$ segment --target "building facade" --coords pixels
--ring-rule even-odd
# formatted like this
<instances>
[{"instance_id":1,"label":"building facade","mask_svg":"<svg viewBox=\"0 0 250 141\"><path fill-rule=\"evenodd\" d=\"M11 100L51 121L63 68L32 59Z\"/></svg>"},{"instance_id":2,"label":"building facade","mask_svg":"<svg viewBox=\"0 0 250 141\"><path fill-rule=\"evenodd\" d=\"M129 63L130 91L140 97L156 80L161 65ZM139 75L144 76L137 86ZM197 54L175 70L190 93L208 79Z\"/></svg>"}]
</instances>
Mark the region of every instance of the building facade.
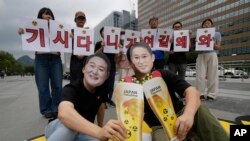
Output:
<instances>
[{"instance_id":1,"label":"building facade","mask_svg":"<svg viewBox=\"0 0 250 141\"><path fill-rule=\"evenodd\" d=\"M138 0L138 29L148 28L148 21L150 17L155 16L159 17L159 27L171 28L173 23L177 21L181 21L183 25L183 29L187 29L192 30L194 34L191 36L195 37L196 29L201 27L202 20L209 18L213 20L216 30L222 34L222 48L219 52L219 60L221 61L250 60L250 0L186 0L179 1L175 0L171 0L167 1L163 0Z\"/></svg>"},{"instance_id":2,"label":"building facade","mask_svg":"<svg viewBox=\"0 0 250 141\"><path fill-rule=\"evenodd\" d=\"M123 10L122 12L114 11L111 13L104 19L94 28L95 32L95 42L100 41L101 39L100 32L99 32L102 27L107 26L116 27L126 29L136 30L138 29L137 24L138 21L135 16L135 11L133 11L130 15L130 12Z\"/></svg>"}]
</instances>

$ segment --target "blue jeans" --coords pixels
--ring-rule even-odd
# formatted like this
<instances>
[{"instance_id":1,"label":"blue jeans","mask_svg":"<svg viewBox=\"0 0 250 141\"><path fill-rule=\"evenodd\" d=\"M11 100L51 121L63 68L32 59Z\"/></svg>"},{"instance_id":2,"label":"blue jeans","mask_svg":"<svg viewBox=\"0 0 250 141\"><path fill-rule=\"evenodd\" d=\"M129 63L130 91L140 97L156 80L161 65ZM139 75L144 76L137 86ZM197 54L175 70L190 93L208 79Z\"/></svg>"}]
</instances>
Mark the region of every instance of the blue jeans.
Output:
<instances>
[{"instance_id":1,"label":"blue jeans","mask_svg":"<svg viewBox=\"0 0 250 141\"><path fill-rule=\"evenodd\" d=\"M90 136L82 134L79 133L70 129L63 124L60 120L56 119L48 124L45 130L45 136L47 140L48 141L99 141L99 140Z\"/></svg>"},{"instance_id":2,"label":"blue jeans","mask_svg":"<svg viewBox=\"0 0 250 141\"><path fill-rule=\"evenodd\" d=\"M61 59L59 55L47 54L36 54L35 59L35 79L38 90L39 96L39 103L40 113L43 114L57 112L58 110L58 105L60 101L61 91L62 93L62 64Z\"/></svg>"}]
</instances>

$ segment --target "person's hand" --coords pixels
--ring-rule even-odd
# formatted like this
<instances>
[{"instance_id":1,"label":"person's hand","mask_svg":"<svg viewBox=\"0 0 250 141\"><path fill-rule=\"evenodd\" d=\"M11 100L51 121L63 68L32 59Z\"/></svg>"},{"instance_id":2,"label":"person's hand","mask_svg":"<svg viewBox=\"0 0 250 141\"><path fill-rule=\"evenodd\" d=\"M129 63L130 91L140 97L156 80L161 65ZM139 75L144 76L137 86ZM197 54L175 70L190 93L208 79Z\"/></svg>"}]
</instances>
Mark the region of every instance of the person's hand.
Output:
<instances>
[{"instance_id":1,"label":"person's hand","mask_svg":"<svg viewBox=\"0 0 250 141\"><path fill-rule=\"evenodd\" d=\"M169 43L171 43L175 42L174 41L173 37L172 39L171 37L169 41L171 42Z\"/></svg>"},{"instance_id":2,"label":"person's hand","mask_svg":"<svg viewBox=\"0 0 250 141\"><path fill-rule=\"evenodd\" d=\"M192 30L189 30L189 35L193 34L192 33Z\"/></svg>"},{"instance_id":3,"label":"person's hand","mask_svg":"<svg viewBox=\"0 0 250 141\"><path fill-rule=\"evenodd\" d=\"M71 39L72 38L74 38L74 36L72 32L70 34Z\"/></svg>"},{"instance_id":4,"label":"person's hand","mask_svg":"<svg viewBox=\"0 0 250 141\"><path fill-rule=\"evenodd\" d=\"M24 34L24 29L23 28L19 28L18 31L18 33L19 35Z\"/></svg>"},{"instance_id":5,"label":"person's hand","mask_svg":"<svg viewBox=\"0 0 250 141\"><path fill-rule=\"evenodd\" d=\"M102 48L103 47L105 46L105 42L103 40L101 43Z\"/></svg>"},{"instance_id":6,"label":"person's hand","mask_svg":"<svg viewBox=\"0 0 250 141\"><path fill-rule=\"evenodd\" d=\"M82 60L84 57L84 55L76 55L79 60Z\"/></svg>"},{"instance_id":7,"label":"person's hand","mask_svg":"<svg viewBox=\"0 0 250 141\"><path fill-rule=\"evenodd\" d=\"M143 38L141 36L140 38L140 42L143 42Z\"/></svg>"},{"instance_id":8,"label":"person's hand","mask_svg":"<svg viewBox=\"0 0 250 141\"><path fill-rule=\"evenodd\" d=\"M180 116L179 116L176 121L174 128L175 133L178 139L181 140L185 139L187 134L190 130L192 128L194 120L194 116L190 114L184 114Z\"/></svg>"},{"instance_id":9,"label":"person's hand","mask_svg":"<svg viewBox=\"0 0 250 141\"><path fill-rule=\"evenodd\" d=\"M174 52L175 51L171 50L170 49L169 54L174 54Z\"/></svg>"},{"instance_id":10,"label":"person's hand","mask_svg":"<svg viewBox=\"0 0 250 141\"><path fill-rule=\"evenodd\" d=\"M112 139L114 141L125 141L125 140L127 136L126 129L123 125L122 122L121 122L117 120L109 120L107 124L102 128L102 132L101 135L102 133L101 141L105 141L109 139Z\"/></svg>"}]
</instances>

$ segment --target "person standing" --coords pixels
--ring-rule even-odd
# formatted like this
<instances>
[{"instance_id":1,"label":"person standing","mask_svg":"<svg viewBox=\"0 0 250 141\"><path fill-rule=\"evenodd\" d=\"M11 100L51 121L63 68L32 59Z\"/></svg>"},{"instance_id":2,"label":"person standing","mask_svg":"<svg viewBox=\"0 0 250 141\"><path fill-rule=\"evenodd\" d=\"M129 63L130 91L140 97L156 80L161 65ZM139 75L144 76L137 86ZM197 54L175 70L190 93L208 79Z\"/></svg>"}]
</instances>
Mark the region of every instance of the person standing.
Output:
<instances>
[{"instance_id":1,"label":"person standing","mask_svg":"<svg viewBox=\"0 0 250 141\"><path fill-rule=\"evenodd\" d=\"M175 52L173 51L174 43L171 43L170 51L169 53L169 57L167 62L169 70L176 74L178 74L179 77L183 79L185 79L185 74L187 65L187 61L186 52ZM174 31L179 30L183 29L182 28L182 23L178 21L174 23L172 27Z\"/></svg>"},{"instance_id":2,"label":"person standing","mask_svg":"<svg viewBox=\"0 0 250 141\"><path fill-rule=\"evenodd\" d=\"M62 63L60 55L60 52L37 52L39 51L35 52L35 62L34 66L35 72L35 81L38 89L39 97L39 103L40 113L46 118L55 118L57 115L58 109L58 105L60 101L61 94L62 88L62 75L63 77L62 70ZM51 20L55 20L53 13L49 8L44 7L39 10L37 18L40 19L48 20L48 27L49 25L49 21ZM24 34L24 29L20 27L18 31L19 35Z\"/></svg>"},{"instance_id":3,"label":"person standing","mask_svg":"<svg viewBox=\"0 0 250 141\"><path fill-rule=\"evenodd\" d=\"M154 56L155 54L154 68L157 69L163 69L165 64L164 55L164 51L156 50L154 51L153 52ZM149 25L151 29L156 29L157 31L158 25L158 19L157 17L153 17L149 19Z\"/></svg>"},{"instance_id":4,"label":"person standing","mask_svg":"<svg viewBox=\"0 0 250 141\"><path fill-rule=\"evenodd\" d=\"M109 100L107 101L108 105L109 103L110 105L115 107L115 103L112 100L113 93L115 80L116 70L116 54L106 53L104 53L109 59L111 63L110 75L108 79L108 84L106 84L108 88L108 90L107 91ZM105 44L103 40L104 38L104 28L103 26L100 30L100 34L102 38L102 41L97 42L95 45L95 52L103 52L103 49Z\"/></svg>"},{"instance_id":5,"label":"person standing","mask_svg":"<svg viewBox=\"0 0 250 141\"><path fill-rule=\"evenodd\" d=\"M216 99L218 91L218 59L216 50L220 50L219 49L221 48L221 39L222 41L221 34L218 32L216 32L215 35L215 41L214 48L215 50L211 51L209 51L199 52L198 56L196 60L196 84L197 88L201 93L201 97L200 95L201 100L206 100L212 101ZM202 22L202 28L210 28L214 26L213 23L214 22L210 19L207 19ZM207 74L207 82L205 87L205 84L205 78ZM205 95L205 88L206 86L207 88L207 92ZM207 97L204 96L206 95Z\"/></svg>"},{"instance_id":6,"label":"person standing","mask_svg":"<svg viewBox=\"0 0 250 141\"><path fill-rule=\"evenodd\" d=\"M61 101L59 105L58 119L50 122L46 127L45 132L45 136L48 141L99 141L97 140L105 141L109 139L116 140L120 140L124 141L126 137L126 130L121 121L117 120L109 120L105 126L101 127L94 124L95 117L97 113L99 108L104 106L103 102L107 100L107 94L103 93L104 85L103 85L109 76L110 68L110 62L106 55L102 53L97 53L87 57L82 68L83 78L78 81L74 81L67 85L63 88Z\"/></svg>"},{"instance_id":7,"label":"person standing","mask_svg":"<svg viewBox=\"0 0 250 141\"><path fill-rule=\"evenodd\" d=\"M74 45L74 40L73 38L72 45L72 53L70 61L70 82L71 82L80 78L81 78L82 74L81 69L82 69L83 61L85 57L82 55L73 55ZM86 22L86 17L84 13L85 12L79 11L78 10L75 14L75 16L74 20L76 24L76 27L83 28ZM72 32L74 35L74 31L72 28Z\"/></svg>"},{"instance_id":8,"label":"person standing","mask_svg":"<svg viewBox=\"0 0 250 141\"><path fill-rule=\"evenodd\" d=\"M118 68L119 80L120 80L126 76L128 75L129 76L133 75L134 73L132 69L133 68L131 68L126 55L126 52L123 52L122 50L124 42L124 33L121 33L120 44L120 51L118 55L117 54L117 58L116 61L117 59Z\"/></svg>"}]
</instances>

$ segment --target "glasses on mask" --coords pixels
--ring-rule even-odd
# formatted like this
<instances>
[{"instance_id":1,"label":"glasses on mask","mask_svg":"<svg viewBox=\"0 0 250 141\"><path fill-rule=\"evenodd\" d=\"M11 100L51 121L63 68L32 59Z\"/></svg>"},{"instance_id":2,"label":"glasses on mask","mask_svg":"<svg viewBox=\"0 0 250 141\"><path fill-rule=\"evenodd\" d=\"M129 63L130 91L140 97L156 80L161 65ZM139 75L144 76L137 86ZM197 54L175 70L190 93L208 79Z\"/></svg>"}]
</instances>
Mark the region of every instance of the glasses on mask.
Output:
<instances>
[{"instance_id":1,"label":"glasses on mask","mask_svg":"<svg viewBox=\"0 0 250 141\"><path fill-rule=\"evenodd\" d=\"M84 20L85 22L86 18L82 16L81 16L76 19L80 20Z\"/></svg>"}]
</instances>

